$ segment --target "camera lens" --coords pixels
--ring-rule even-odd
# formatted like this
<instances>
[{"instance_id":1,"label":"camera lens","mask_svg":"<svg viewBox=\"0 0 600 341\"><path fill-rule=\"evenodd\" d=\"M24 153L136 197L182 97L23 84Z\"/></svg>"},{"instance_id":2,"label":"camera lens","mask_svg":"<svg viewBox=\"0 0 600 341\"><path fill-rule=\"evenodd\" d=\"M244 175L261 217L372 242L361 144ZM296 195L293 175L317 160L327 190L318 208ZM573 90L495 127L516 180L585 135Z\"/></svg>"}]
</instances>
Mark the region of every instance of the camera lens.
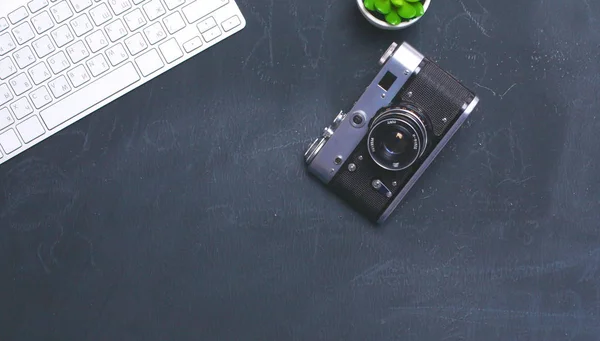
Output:
<instances>
[{"instance_id":1,"label":"camera lens","mask_svg":"<svg viewBox=\"0 0 600 341\"><path fill-rule=\"evenodd\" d=\"M426 129L424 124L417 114L403 109L397 109L382 114L373 124L368 137L368 146L370 155L375 162L384 169L395 171L406 169L416 162L423 153L427 143Z\"/></svg>"}]
</instances>

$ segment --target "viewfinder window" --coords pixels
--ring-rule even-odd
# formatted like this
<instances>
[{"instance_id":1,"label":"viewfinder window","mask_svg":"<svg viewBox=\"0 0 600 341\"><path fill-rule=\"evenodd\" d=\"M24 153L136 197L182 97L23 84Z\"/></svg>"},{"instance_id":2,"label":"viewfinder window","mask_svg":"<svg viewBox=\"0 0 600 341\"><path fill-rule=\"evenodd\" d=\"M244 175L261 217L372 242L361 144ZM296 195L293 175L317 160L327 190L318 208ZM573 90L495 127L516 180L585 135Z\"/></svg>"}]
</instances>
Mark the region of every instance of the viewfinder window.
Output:
<instances>
[{"instance_id":1,"label":"viewfinder window","mask_svg":"<svg viewBox=\"0 0 600 341\"><path fill-rule=\"evenodd\" d=\"M378 85L383 89L383 90L388 91L397 79L397 77L395 75L388 71L382 78Z\"/></svg>"}]
</instances>

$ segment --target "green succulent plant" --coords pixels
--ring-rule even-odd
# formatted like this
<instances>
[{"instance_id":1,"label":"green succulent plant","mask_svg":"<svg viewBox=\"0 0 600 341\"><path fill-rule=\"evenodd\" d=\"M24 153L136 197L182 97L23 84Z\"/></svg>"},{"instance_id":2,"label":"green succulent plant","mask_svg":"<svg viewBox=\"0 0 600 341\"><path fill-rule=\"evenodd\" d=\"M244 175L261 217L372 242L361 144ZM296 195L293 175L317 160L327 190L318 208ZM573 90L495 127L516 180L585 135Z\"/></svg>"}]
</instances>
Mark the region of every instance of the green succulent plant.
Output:
<instances>
[{"instance_id":1,"label":"green succulent plant","mask_svg":"<svg viewBox=\"0 0 600 341\"><path fill-rule=\"evenodd\" d=\"M394 26L400 24L401 22L410 20L422 16L424 13L423 0L363 0L366 8L375 15L384 18L386 22Z\"/></svg>"}]
</instances>

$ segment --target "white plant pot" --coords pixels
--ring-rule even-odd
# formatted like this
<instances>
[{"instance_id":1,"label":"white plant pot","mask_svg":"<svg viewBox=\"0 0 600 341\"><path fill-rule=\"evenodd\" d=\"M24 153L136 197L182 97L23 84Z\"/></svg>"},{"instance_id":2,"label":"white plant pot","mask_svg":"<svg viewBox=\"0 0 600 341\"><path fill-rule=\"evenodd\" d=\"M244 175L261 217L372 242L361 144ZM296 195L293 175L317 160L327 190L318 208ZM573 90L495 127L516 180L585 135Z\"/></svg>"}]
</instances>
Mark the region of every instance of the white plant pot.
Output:
<instances>
[{"instance_id":1,"label":"white plant pot","mask_svg":"<svg viewBox=\"0 0 600 341\"><path fill-rule=\"evenodd\" d=\"M357 0L357 4L360 11L365 18L373 25L379 28L386 30L400 30L408 27L414 24L420 20L426 13L429 7L432 0L425 0L423 5L425 13L421 16L410 20L410 21L403 22L398 25L392 25L384 21L379 19L370 12L364 5L364 0Z\"/></svg>"}]
</instances>

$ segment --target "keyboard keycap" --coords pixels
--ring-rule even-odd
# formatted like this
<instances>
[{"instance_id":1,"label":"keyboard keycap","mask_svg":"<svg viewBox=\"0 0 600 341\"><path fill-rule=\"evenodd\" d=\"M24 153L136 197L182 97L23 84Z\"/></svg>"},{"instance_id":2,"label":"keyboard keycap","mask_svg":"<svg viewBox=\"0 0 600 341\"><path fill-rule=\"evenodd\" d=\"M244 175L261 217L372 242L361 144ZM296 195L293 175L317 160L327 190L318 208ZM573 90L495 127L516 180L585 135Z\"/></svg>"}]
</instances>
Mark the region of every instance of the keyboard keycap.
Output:
<instances>
[{"instance_id":1,"label":"keyboard keycap","mask_svg":"<svg viewBox=\"0 0 600 341\"><path fill-rule=\"evenodd\" d=\"M157 22L153 24L144 29L143 31L150 44L153 45L161 41L166 38L166 34L162 27L161 22Z\"/></svg>"},{"instance_id":2,"label":"keyboard keycap","mask_svg":"<svg viewBox=\"0 0 600 341\"><path fill-rule=\"evenodd\" d=\"M109 0L108 2L115 15L119 15L130 9L131 9L132 6L129 0Z\"/></svg>"},{"instance_id":3,"label":"keyboard keycap","mask_svg":"<svg viewBox=\"0 0 600 341\"><path fill-rule=\"evenodd\" d=\"M159 0L151 0L150 2L146 3L143 7L144 11L148 17L151 21L156 19L165 14L167 12L166 11Z\"/></svg>"},{"instance_id":4,"label":"keyboard keycap","mask_svg":"<svg viewBox=\"0 0 600 341\"><path fill-rule=\"evenodd\" d=\"M116 66L121 63L128 59L128 55L123 46L120 43L110 48L106 51L106 54L109 59L110 63L114 66Z\"/></svg>"},{"instance_id":5,"label":"keyboard keycap","mask_svg":"<svg viewBox=\"0 0 600 341\"><path fill-rule=\"evenodd\" d=\"M99 54L86 62L86 64L92 74L92 76L97 77L103 73L109 70L109 66L106 60L102 54Z\"/></svg>"},{"instance_id":6,"label":"keyboard keycap","mask_svg":"<svg viewBox=\"0 0 600 341\"><path fill-rule=\"evenodd\" d=\"M26 92L32 88L32 85L27 76L25 73L21 73L9 81L9 83L15 94L18 96Z\"/></svg>"},{"instance_id":7,"label":"keyboard keycap","mask_svg":"<svg viewBox=\"0 0 600 341\"><path fill-rule=\"evenodd\" d=\"M39 35L45 32L54 26L52 19L48 13L48 12L44 11L37 15L31 19L31 23Z\"/></svg>"},{"instance_id":8,"label":"keyboard keycap","mask_svg":"<svg viewBox=\"0 0 600 341\"><path fill-rule=\"evenodd\" d=\"M52 98L45 86L42 87L35 90L30 93L30 97L36 109L39 109L52 102Z\"/></svg>"},{"instance_id":9,"label":"keyboard keycap","mask_svg":"<svg viewBox=\"0 0 600 341\"><path fill-rule=\"evenodd\" d=\"M25 7L21 7L16 10L8 14L8 18L12 24L16 24L27 17L28 13Z\"/></svg>"},{"instance_id":10,"label":"keyboard keycap","mask_svg":"<svg viewBox=\"0 0 600 341\"><path fill-rule=\"evenodd\" d=\"M64 46L75 39L69 28L67 25L64 25L51 32L51 35L55 43L59 48Z\"/></svg>"},{"instance_id":11,"label":"keyboard keycap","mask_svg":"<svg viewBox=\"0 0 600 341\"><path fill-rule=\"evenodd\" d=\"M29 69L29 74L33 80L34 84L38 85L47 80L51 77L51 73L44 62L42 62L38 64Z\"/></svg>"},{"instance_id":12,"label":"keyboard keycap","mask_svg":"<svg viewBox=\"0 0 600 341\"><path fill-rule=\"evenodd\" d=\"M177 32L185 27L185 23L179 12L174 12L174 13L164 18L163 21L165 25L166 28L170 34L173 34Z\"/></svg>"},{"instance_id":13,"label":"keyboard keycap","mask_svg":"<svg viewBox=\"0 0 600 341\"><path fill-rule=\"evenodd\" d=\"M86 41L92 53L94 53L108 46L108 41L102 30L98 30L86 37Z\"/></svg>"},{"instance_id":14,"label":"keyboard keycap","mask_svg":"<svg viewBox=\"0 0 600 341\"><path fill-rule=\"evenodd\" d=\"M68 120L78 115L82 112L88 109L110 97L140 80L140 78L132 63L127 63L86 86L80 89L75 95L69 96L40 112L40 114L45 124L49 129L53 129Z\"/></svg>"},{"instance_id":15,"label":"keyboard keycap","mask_svg":"<svg viewBox=\"0 0 600 341\"><path fill-rule=\"evenodd\" d=\"M17 71L16 67L10 58L11 57L7 57L5 58L0 60L0 80L4 80L9 77L16 73Z\"/></svg>"},{"instance_id":16,"label":"keyboard keycap","mask_svg":"<svg viewBox=\"0 0 600 341\"><path fill-rule=\"evenodd\" d=\"M67 69L70 65L70 63L67 58L63 51L61 51L56 54L48 58L48 63L54 74L58 74L63 71Z\"/></svg>"},{"instance_id":17,"label":"keyboard keycap","mask_svg":"<svg viewBox=\"0 0 600 341\"><path fill-rule=\"evenodd\" d=\"M35 13L44 8L49 4L48 0L33 0L29 2L28 5L29 10L33 13Z\"/></svg>"},{"instance_id":18,"label":"keyboard keycap","mask_svg":"<svg viewBox=\"0 0 600 341\"><path fill-rule=\"evenodd\" d=\"M84 13L71 21L70 24L76 36L79 37L89 32L93 29L93 26L90 20L87 15L87 14Z\"/></svg>"},{"instance_id":19,"label":"keyboard keycap","mask_svg":"<svg viewBox=\"0 0 600 341\"><path fill-rule=\"evenodd\" d=\"M0 84L0 106L1 106L13 99L12 93L11 92L6 84Z\"/></svg>"},{"instance_id":20,"label":"keyboard keycap","mask_svg":"<svg viewBox=\"0 0 600 341\"><path fill-rule=\"evenodd\" d=\"M73 13L70 8L66 1L61 1L50 10L57 24L58 23L59 24L73 16Z\"/></svg>"},{"instance_id":21,"label":"keyboard keycap","mask_svg":"<svg viewBox=\"0 0 600 341\"><path fill-rule=\"evenodd\" d=\"M208 31L210 29L218 25L213 17L210 17L200 22L197 26L200 33L204 33Z\"/></svg>"},{"instance_id":22,"label":"keyboard keycap","mask_svg":"<svg viewBox=\"0 0 600 341\"><path fill-rule=\"evenodd\" d=\"M0 144L2 148L6 154L9 154L15 151L21 147L21 143L13 129L10 129L5 132L1 134L0 135Z\"/></svg>"},{"instance_id":23,"label":"keyboard keycap","mask_svg":"<svg viewBox=\"0 0 600 341\"><path fill-rule=\"evenodd\" d=\"M92 19L97 26L99 26L107 22L112 19L112 15L109 10L106 4L105 3L101 3L101 4L91 9L89 13L92 18Z\"/></svg>"},{"instance_id":24,"label":"keyboard keycap","mask_svg":"<svg viewBox=\"0 0 600 341\"><path fill-rule=\"evenodd\" d=\"M140 33L137 33L124 41L127 48L132 56L134 56L138 54L147 48L147 44L144 39Z\"/></svg>"},{"instance_id":25,"label":"keyboard keycap","mask_svg":"<svg viewBox=\"0 0 600 341\"><path fill-rule=\"evenodd\" d=\"M0 109L0 130L2 130L6 128L14 123L14 120L11 115L8 109L7 108L4 108Z\"/></svg>"},{"instance_id":26,"label":"keyboard keycap","mask_svg":"<svg viewBox=\"0 0 600 341\"><path fill-rule=\"evenodd\" d=\"M88 82L91 78L83 65L80 65L68 72L67 73L67 77L68 75L69 79L73 85L73 87L77 88L84 84Z\"/></svg>"},{"instance_id":27,"label":"keyboard keycap","mask_svg":"<svg viewBox=\"0 0 600 341\"><path fill-rule=\"evenodd\" d=\"M54 45L48 36L43 36L43 37L33 42L32 45L38 57L38 58L42 58L46 56L55 51Z\"/></svg>"},{"instance_id":28,"label":"keyboard keycap","mask_svg":"<svg viewBox=\"0 0 600 341\"><path fill-rule=\"evenodd\" d=\"M202 35L205 41L208 42L209 42L215 39L221 35L221 32L218 26L209 30L203 34Z\"/></svg>"},{"instance_id":29,"label":"keyboard keycap","mask_svg":"<svg viewBox=\"0 0 600 341\"><path fill-rule=\"evenodd\" d=\"M75 64L81 61L89 56L89 53L85 45L82 41L78 41L66 49L67 53L70 58L72 63Z\"/></svg>"},{"instance_id":30,"label":"keyboard keycap","mask_svg":"<svg viewBox=\"0 0 600 341\"><path fill-rule=\"evenodd\" d=\"M222 7L228 4L229 0L198 0L184 7L183 7L182 11L189 23L193 23L198 20Z\"/></svg>"},{"instance_id":31,"label":"keyboard keycap","mask_svg":"<svg viewBox=\"0 0 600 341\"><path fill-rule=\"evenodd\" d=\"M33 112L33 108L26 97L23 97L18 100L14 102L10 105L12 111L17 119L22 119Z\"/></svg>"},{"instance_id":32,"label":"keyboard keycap","mask_svg":"<svg viewBox=\"0 0 600 341\"><path fill-rule=\"evenodd\" d=\"M14 36L17 41L17 43L21 45L25 43L34 38L35 34L32 29L29 23L30 22L24 22L12 30Z\"/></svg>"},{"instance_id":33,"label":"keyboard keycap","mask_svg":"<svg viewBox=\"0 0 600 341\"><path fill-rule=\"evenodd\" d=\"M76 12L78 12L78 13L88 8L93 4L91 0L70 0L71 3Z\"/></svg>"},{"instance_id":34,"label":"keyboard keycap","mask_svg":"<svg viewBox=\"0 0 600 341\"><path fill-rule=\"evenodd\" d=\"M132 0L135 5L137 5L142 3L147 0Z\"/></svg>"},{"instance_id":35,"label":"keyboard keycap","mask_svg":"<svg viewBox=\"0 0 600 341\"><path fill-rule=\"evenodd\" d=\"M175 61L183 56L183 52L182 52L180 47L175 38L171 38L171 39L164 43L159 46L161 52L165 60L169 64Z\"/></svg>"},{"instance_id":36,"label":"keyboard keycap","mask_svg":"<svg viewBox=\"0 0 600 341\"><path fill-rule=\"evenodd\" d=\"M201 46L202 46L202 42L201 38L197 37L194 38L184 43L183 47L185 51L189 53L198 48Z\"/></svg>"},{"instance_id":37,"label":"keyboard keycap","mask_svg":"<svg viewBox=\"0 0 600 341\"><path fill-rule=\"evenodd\" d=\"M163 63L158 52L154 48L141 56L135 60L143 76L148 76L153 73L164 67Z\"/></svg>"},{"instance_id":38,"label":"keyboard keycap","mask_svg":"<svg viewBox=\"0 0 600 341\"><path fill-rule=\"evenodd\" d=\"M21 123L16 126L18 132L21 137L26 144L41 136L45 133L45 130L41 124L37 116L33 116Z\"/></svg>"},{"instance_id":39,"label":"keyboard keycap","mask_svg":"<svg viewBox=\"0 0 600 341\"><path fill-rule=\"evenodd\" d=\"M135 9L135 10L131 12L124 16L125 21L127 25L132 32L138 29L143 26L147 23L142 13L139 9Z\"/></svg>"},{"instance_id":40,"label":"keyboard keycap","mask_svg":"<svg viewBox=\"0 0 600 341\"><path fill-rule=\"evenodd\" d=\"M117 20L109 24L105 27L105 29L111 41L114 42L122 38L127 35L127 30L124 25L121 19L117 19Z\"/></svg>"},{"instance_id":41,"label":"keyboard keycap","mask_svg":"<svg viewBox=\"0 0 600 341\"><path fill-rule=\"evenodd\" d=\"M185 0L165 0L165 3L168 9L171 10L172 10L184 4L185 2Z\"/></svg>"},{"instance_id":42,"label":"keyboard keycap","mask_svg":"<svg viewBox=\"0 0 600 341\"><path fill-rule=\"evenodd\" d=\"M32 64L36 61L36 59L34 55L29 46L26 46L21 49L16 52L15 52L13 56L19 68L23 69Z\"/></svg>"},{"instance_id":43,"label":"keyboard keycap","mask_svg":"<svg viewBox=\"0 0 600 341\"><path fill-rule=\"evenodd\" d=\"M227 32L233 29L241 24L241 22L238 16L236 15L226 20L222 23L222 27L225 32Z\"/></svg>"},{"instance_id":44,"label":"keyboard keycap","mask_svg":"<svg viewBox=\"0 0 600 341\"><path fill-rule=\"evenodd\" d=\"M7 22L6 18L0 18L0 32L4 31L5 30L9 27L8 20Z\"/></svg>"},{"instance_id":45,"label":"keyboard keycap","mask_svg":"<svg viewBox=\"0 0 600 341\"><path fill-rule=\"evenodd\" d=\"M59 77L50 82L49 83L48 85L51 91L55 98L59 98L63 96L67 93L71 91L71 88L66 79L64 76L59 76Z\"/></svg>"},{"instance_id":46,"label":"keyboard keycap","mask_svg":"<svg viewBox=\"0 0 600 341\"><path fill-rule=\"evenodd\" d=\"M5 33L1 35L0 36L0 56L4 55L9 52L15 49L16 45L12 39L10 34L9 33Z\"/></svg>"}]
</instances>

